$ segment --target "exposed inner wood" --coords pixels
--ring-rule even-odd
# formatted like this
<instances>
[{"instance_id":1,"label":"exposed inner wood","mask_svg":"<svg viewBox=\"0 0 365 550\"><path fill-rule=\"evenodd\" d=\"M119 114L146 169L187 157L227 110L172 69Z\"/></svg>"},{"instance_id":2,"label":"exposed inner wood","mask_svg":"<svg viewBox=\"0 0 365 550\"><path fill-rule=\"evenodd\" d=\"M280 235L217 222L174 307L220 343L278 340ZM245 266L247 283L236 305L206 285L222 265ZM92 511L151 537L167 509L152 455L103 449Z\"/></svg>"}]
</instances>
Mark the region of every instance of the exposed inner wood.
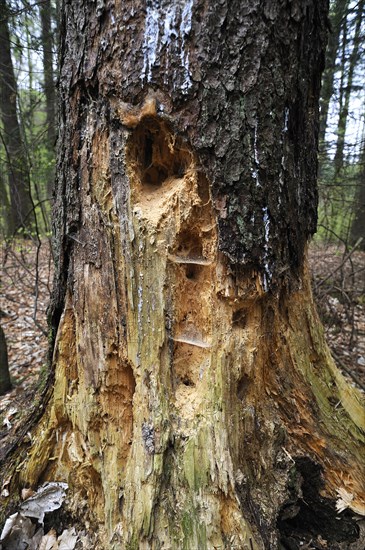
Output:
<instances>
[{"instance_id":1,"label":"exposed inner wood","mask_svg":"<svg viewBox=\"0 0 365 550\"><path fill-rule=\"evenodd\" d=\"M33 445L20 476L20 485L35 485L43 479L68 481L73 495L71 509L85 509L85 520L98 529L102 543L114 548L150 548L153 540L174 548L200 548L225 547L228 541L237 547L250 550L276 543L276 514L288 496L288 475L298 456L308 457L325 468L324 496L334 498L341 487L353 494L352 510L360 510L365 498L361 467L361 452L364 441L361 399L357 391L346 384L329 355L311 297L308 272L303 271L301 290L274 296L264 291L259 274L231 269L218 250L217 225L208 183L190 147L174 134L167 123L146 109L146 114L135 113L125 141L125 163L129 184L127 199L121 207L111 184L109 135L89 112L90 135L80 154L85 157L81 176L82 224L73 250L71 278L54 351L56 376L53 399L34 437ZM346 446L351 433L351 450ZM340 404L334 410L333 399Z\"/></svg>"}]
</instances>

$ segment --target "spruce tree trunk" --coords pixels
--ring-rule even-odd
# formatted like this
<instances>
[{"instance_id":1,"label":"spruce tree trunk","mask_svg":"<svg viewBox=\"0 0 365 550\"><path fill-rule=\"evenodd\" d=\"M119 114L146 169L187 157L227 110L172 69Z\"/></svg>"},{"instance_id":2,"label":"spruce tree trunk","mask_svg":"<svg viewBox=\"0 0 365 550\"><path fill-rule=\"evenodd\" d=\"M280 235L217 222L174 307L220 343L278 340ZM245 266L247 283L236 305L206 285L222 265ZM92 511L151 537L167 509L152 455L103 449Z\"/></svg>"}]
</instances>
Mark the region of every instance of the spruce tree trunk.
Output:
<instances>
[{"instance_id":1,"label":"spruce tree trunk","mask_svg":"<svg viewBox=\"0 0 365 550\"><path fill-rule=\"evenodd\" d=\"M360 394L346 383L330 357L312 299L306 260L306 243L316 228L318 101L326 35L327 2L315 0L288 4L240 0L138 1L92 3L80 0L64 3L61 58L61 128L54 224L58 262L50 320L54 336L52 367L55 388L49 386L43 416L32 432L32 445L18 454L22 467L12 477L11 491L51 479L69 483L68 511L88 528L89 548L257 549L299 546L300 537L322 537L329 545L358 540L358 530L351 517L338 517L333 503L339 489L353 494L348 506L361 512L364 499L361 456L364 425Z\"/></svg>"}]
</instances>

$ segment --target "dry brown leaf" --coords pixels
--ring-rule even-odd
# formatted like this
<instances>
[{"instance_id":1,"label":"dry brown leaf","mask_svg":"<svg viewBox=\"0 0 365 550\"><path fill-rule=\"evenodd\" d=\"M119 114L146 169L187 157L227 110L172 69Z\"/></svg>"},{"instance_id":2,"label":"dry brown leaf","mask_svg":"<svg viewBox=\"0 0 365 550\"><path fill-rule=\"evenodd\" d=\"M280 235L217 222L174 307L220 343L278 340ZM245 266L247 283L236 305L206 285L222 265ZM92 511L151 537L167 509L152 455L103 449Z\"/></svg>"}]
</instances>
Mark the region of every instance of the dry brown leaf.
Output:
<instances>
[{"instance_id":1,"label":"dry brown leaf","mask_svg":"<svg viewBox=\"0 0 365 550\"><path fill-rule=\"evenodd\" d=\"M23 488L21 492L21 496L22 500L25 500L29 498L35 494L35 490L34 492L31 488Z\"/></svg>"},{"instance_id":2,"label":"dry brown leaf","mask_svg":"<svg viewBox=\"0 0 365 550\"><path fill-rule=\"evenodd\" d=\"M51 529L47 534L42 537L38 550L58 550L57 535L55 529Z\"/></svg>"}]
</instances>

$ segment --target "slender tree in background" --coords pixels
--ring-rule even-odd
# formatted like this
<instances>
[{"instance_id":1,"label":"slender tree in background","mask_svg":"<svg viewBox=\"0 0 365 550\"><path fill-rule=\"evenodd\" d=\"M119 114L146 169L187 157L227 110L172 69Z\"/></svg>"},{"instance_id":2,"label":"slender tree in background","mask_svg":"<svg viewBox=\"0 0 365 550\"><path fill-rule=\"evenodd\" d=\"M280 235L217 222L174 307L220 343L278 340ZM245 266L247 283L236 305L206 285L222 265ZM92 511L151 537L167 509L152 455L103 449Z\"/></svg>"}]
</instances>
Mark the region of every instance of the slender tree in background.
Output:
<instances>
[{"instance_id":1,"label":"slender tree in background","mask_svg":"<svg viewBox=\"0 0 365 550\"><path fill-rule=\"evenodd\" d=\"M11 234L11 225L12 227L11 215L10 204L7 191L7 186L5 180L4 174L0 165L0 218L1 222L0 226L2 229L2 234L7 235Z\"/></svg>"},{"instance_id":2,"label":"slender tree in background","mask_svg":"<svg viewBox=\"0 0 365 550\"><path fill-rule=\"evenodd\" d=\"M365 177L365 134L363 134L362 148L362 152L360 160L360 168L358 184L355 200L354 215L351 227L350 242L353 245L358 244L358 249L365 251ZM359 244L359 239L361 240Z\"/></svg>"},{"instance_id":3,"label":"slender tree in background","mask_svg":"<svg viewBox=\"0 0 365 550\"><path fill-rule=\"evenodd\" d=\"M361 395L343 379L330 356L312 299L306 257L308 240L316 229L318 105L326 39L327 1L262 2L241 0L137 1L93 3L79 0L63 3L62 18L60 132L55 211L56 284L50 310L52 366L47 391L35 412L38 423L20 430L30 438L14 440L1 474L9 481L10 496L1 501L4 516L14 505L23 487L35 487L44 479L69 483L68 503L59 521L86 525L85 548L105 549L170 548L182 549L235 548L246 549L297 548L314 538L318 548L333 548L338 544L360 543L358 526L349 513L338 515L334 502L340 493L340 505L363 513L364 500L362 453L365 429Z\"/></svg>"},{"instance_id":4,"label":"slender tree in background","mask_svg":"<svg viewBox=\"0 0 365 550\"><path fill-rule=\"evenodd\" d=\"M345 23L343 30L344 35L343 42L343 50L342 73L340 92L340 107L338 124L337 129L337 135L336 152L334 158L335 177L338 177L344 165L344 156L346 129L349 115L350 99L353 86L353 82L355 69L358 62L360 45L362 41L361 36L361 30L363 19L365 15L365 0L359 0L357 7L355 20L356 21L353 39L353 47L347 64L345 61L347 42L348 38Z\"/></svg>"},{"instance_id":5,"label":"slender tree in background","mask_svg":"<svg viewBox=\"0 0 365 550\"><path fill-rule=\"evenodd\" d=\"M320 125L320 201L319 218L321 230L319 238L325 237L333 242L348 244L353 214L359 194L358 189L362 172L359 164L361 144L356 135L361 135L361 112L363 101L359 91L363 88L364 2L336 0L332 4L330 16L332 30L326 57L327 68L323 76ZM354 121L358 118L357 129ZM337 124L332 123L337 119Z\"/></svg>"},{"instance_id":6,"label":"slender tree in background","mask_svg":"<svg viewBox=\"0 0 365 550\"><path fill-rule=\"evenodd\" d=\"M349 0L335 0L332 4L330 12L330 21L331 25L326 54L325 70L323 76L323 82L321 90L320 107L320 122L319 141L320 147L324 147L325 136L327 128L328 117L330 101L334 91L334 82L336 70L336 60L340 46L341 30L346 19L349 5Z\"/></svg>"},{"instance_id":7,"label":"slender tree in background","mask_svg":"<svg viewBox=\"0 0 365 550\"><path fill-rule=\"evenodd\" d=\"M38 230L43 235L49 231L50 199L54 185L55 143L56 137L55 104L55 75L53 61L53 28L55 27L53 6L51 1L32 4L2 0L1 6L4 48L2 53L4 57L3 70L6 66L4 86L2 122L4 117L9 121L9 110L16 117L17 127L10 135L20 136L21 140L13 139L17 146L16 156L4 145L6 125L3 121L2 128L4 139L0 147L0 161L3 173L4 187L8 201L3 202L2 217L0 221L3 228L8 227L8 232L12 233L19 224L6 222L13 218L12 209L5 206L13 196L13 203L16 196L10 188L10 178L29 186L34 204L34 212ZM33 203L27 210L32 212Z\"/></svg>"},{"instance_id":8,"label":"slender tree in background","mask_svg":"<svg viewBox=\"0 0 365 550\"><path fill-rule=\"evenodd\" d=\"M52 9L50 0L46 0L41 3L40 8L42 31L43 68L44 70L44 87L46 102L47 128L47 136L50 148L54 148L56 139L55 116L55 89L53 63L53 34L51 20Z\"/></svg>"},{"instance_id":9,"label":"slender tree in background","mask_svg":"<svg viewBox=\"0 0 365 550\"><path fill-rule=\"evenodd\" d=\"M56 105L55 92L54 72L53 65L53 50L54 46L52 24L52 11L51 0L46 0L40 4L41 25L42 29L41 35L42 39L43 60L44 80L44 87L46 107L47 141L47 148L51 159L54 158L54 151L56 139L56 120L55 109ZM54 168L51 162L47 176L48 182L48 196L51 197L54 185Z\"/></svg>"},{"instance_id":10,"label":"slender tree in background","mask_svg":"<svg viewBox=\"0 0 365 550\"><path fill-rule=\"evenodd\" d=\"M11 213L8 217L8 230L11 235L20 228L31 229L34 221L33 208L30 191L30 181L29 168L17 113L17 87L11 55L9 29L8 24L9 10L5 0L0 0L0 108L2 124L1 138L4 151L11 207Z\"/></svg>"},{"instance_id":11,"label":"slender tree in background","mask_svg":"<svg viewBox=\"0 0 365 550\"><path fill-rule=\"evenodd\" d=\"M4 332L0 324L0 395L1 395L8 391L11 387L11 382L10 377L8 359L7 346Z\"/></svg>"}]
</instances>

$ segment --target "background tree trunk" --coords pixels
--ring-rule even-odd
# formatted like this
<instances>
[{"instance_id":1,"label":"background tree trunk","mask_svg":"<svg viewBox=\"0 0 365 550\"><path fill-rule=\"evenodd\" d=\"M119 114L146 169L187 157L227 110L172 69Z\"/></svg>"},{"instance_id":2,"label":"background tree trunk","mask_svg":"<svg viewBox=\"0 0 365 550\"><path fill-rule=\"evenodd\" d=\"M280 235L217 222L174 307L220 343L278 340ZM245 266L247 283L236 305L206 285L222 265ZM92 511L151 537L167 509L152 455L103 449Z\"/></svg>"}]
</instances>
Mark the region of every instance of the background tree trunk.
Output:
<instances>
[{"instance_id":1,"label":"background tree trunk","mask_svg":"<svg viewBox=\"0 0 365 550\"><path fill-rule=\"evenodd\" d=\"M30 180L26 154L17 116L17 88L11 56L8 22L8 7L5 0L0 0L0 109L2 120L2 140L5 150L7 165L7 174L10 192L11 212L11 225L8 229L11 235L20 228L32 228L34 220L30 190Z\"/></svg>"},{"instance_id":2,"label":"background tree trunk","mask_svg":"<svg viewBox=\"0 0 365 550\"><path fill-rule=\"evenodd\" d=\"M338 490L350 495L348 506L361 512L364 499L361 458L364 424L360 394L346 383L331 359L313 303L306 263L306 245L316 226L318 101L326 35L327 1L289 3L233 0L173 2L165 0L92 3L80 0L64 3L61 37L61 130L54 223L56 235L56 283L50 317L53 334L54 389L49 391L46 411L32 435L32 446L18 451L22 467L13 472L11 490L56 478L70 485L68 512L89 525L89 548L255 548L299 547L304 537L321 537L329 547L358 540L358 528L350 516L338 517L333 503Z\"/></svg>"},{"instance_id":3,"label":"background tree trunk","mask_svg":"<svg viewBox=\"0 0 365 550\"><path fill-rule=\"evenodd\" d=\"M361 168L358 180L358 184L355 195L354 206L354 218L351 226L350 243L351 245L355 245L361 239L362 239L358 247L361 250L365 250L365 226L364 222L365 216L365 133L363 134L362 151L360 159Z\"/></svg>"},{"instance_id":4,"label":"background tree trunk","mask_svg":"<svg viewBox=\"0 0 365 550\"><path fill-rule=\"evenodd\" d=\"M40 6L40 10L42 29L42 42L43 58L44 80L44 88L46 100L47 130L47 135L50 149L53 149L55 145L56 134L55 123L55 89L53 65L53 41L51 19L52 8L50 0L45 0Z\"/></svg>"},{"instance_id":5,"label":"background tree trunk","mask_svg":"<svg viewBox=\"0 0 365 550\"><path fill-rule=\"evenodd\" d=\"M343 26L344 21L346 21L348 8L349 4L349 0L336 0L332 5L330 12L330 19L331 27L329 35L326 56L325 70L323 75L320 106L320 120L319 143L321 147L324 142L327 126L330 101L334 91L334 79L336 71L336 58L338 54L340 43L341 30Z\"/></svg>"},{"instance_id":6,"label":"background tree trunk","mask_svg":"<svg viewBox=\"0 0 365 550\"><path fill-rule=\"evenodd\" d=\"M53 39L52 22L52 8L50 0L47 0L41 3L40 8L42 31L43 64L44 78L44 87L46 103L47 131L47 148L52 159L54 158L54 151L56 139L56 114L55 110L56 106L55 89L53 62L53 47L54 43ZM47 173L48 181L48 196L52 197L54 182L54 166Z\"/></svg>"},{"instance_id":7,"label":"background tree trunk","mask_svg":"<svg viewBox=\"0 0 365 550\"><path fill-rule=\"evenodd\" d=\"M346 131L349 113L350 99L353 83L354 73L358 59L361 42L360 38L361 34L361 28L364 15L364 10L365 4L364 0L360 0L357 7L356 25L354 30L353 47L349 57L347 75L346 70L347 63L345 58L348 54L347 50L348 41L344 38L343 45L343 54L342 67L341 88L340 93L341 97L339 117L337 129L337 137L336 150L334 160L335 174L336 178L340 173L344 164L344 152ZM344 33L347 32L344 22Z\"/></svg>"},{"instance_id":8,"label":"background tree trunk","mask_svg":"<svg viewBox=\"0 0 365 550\"><path fill-rule=\"evenodd\" d=\"M4 332L0 325L0 395L1 395L8 391L11 387L8 359L7 348L6 340Z\"/></svg>"},{"instance_id":9,"label":"background tree trunk","mask_svg":"<svg viewBox=\"0 0 365 550\"><path fill-rule=\"evenodd\" d=\"M4 176L0 167L0 205L1 203L0 210L1 228L0 232L3 236L7 236L11 233L10 230L11 225L12 225L10 208L10 204L7 191L7 186L5 182Z\"/></svg>"}]
</instances>

